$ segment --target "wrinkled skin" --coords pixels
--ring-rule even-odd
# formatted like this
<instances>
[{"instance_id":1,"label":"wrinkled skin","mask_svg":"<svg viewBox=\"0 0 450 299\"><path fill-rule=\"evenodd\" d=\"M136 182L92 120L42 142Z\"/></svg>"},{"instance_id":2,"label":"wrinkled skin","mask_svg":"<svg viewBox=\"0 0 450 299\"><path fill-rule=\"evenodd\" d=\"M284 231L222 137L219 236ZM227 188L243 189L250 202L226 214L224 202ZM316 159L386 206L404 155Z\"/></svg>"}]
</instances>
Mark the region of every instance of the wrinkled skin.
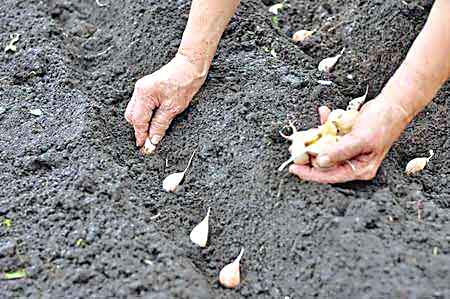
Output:
<instances>
[{"instance_id":1,"label":"wrinkled skin","mask_svg":"<svg viewBox=\"0 0 450 299\"><path fill-rule=\"evenodd\" d=\"M170 62L157 71L150 75L143 77L136 82L134 92L125 112L125 118L134 128L137 147L143 146L146 139L149 138L154 145L158 144L164 136L166 131L173 119L187 108L193 97L198 91L204 82L207 74L199 72L197 67L187 58L181 54L177 54Z\"/></svg>"},{"instance_id":2,"label":"wrinkled skin","mask_svg":"<svg viewBox=\"0 0 450 299\"><path fill-rule=\"evenodd\" d=\"M289 171L303 180L320 182L321 183L339 183L357 180L369 180L374 178L382 161L393 144L399 137L410 120L402 107L395 105L386 105L383 100L384 95L382 94L375 99L369 102L362 107L360 114L351 132L343 137L336 145L325 153L317 157L316 163L320 168L314 167L307 165L291 165ZM324 106L319 108L320 119L322 123L326 122L330 109Z\"/></svg>"}]
</instances>

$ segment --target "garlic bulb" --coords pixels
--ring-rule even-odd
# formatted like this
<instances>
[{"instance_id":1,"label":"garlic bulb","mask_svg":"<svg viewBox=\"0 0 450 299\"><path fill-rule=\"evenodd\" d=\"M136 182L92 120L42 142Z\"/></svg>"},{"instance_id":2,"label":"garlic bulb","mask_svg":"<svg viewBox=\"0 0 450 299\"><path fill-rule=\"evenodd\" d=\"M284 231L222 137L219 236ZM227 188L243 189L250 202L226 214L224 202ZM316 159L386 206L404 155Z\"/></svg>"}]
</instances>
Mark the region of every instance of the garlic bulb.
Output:
<instances>
[{"instance_id":1,"label":"garlic bulb","mask_svg":"<svg viewBox=\"0 0 450 299\"><path fill-rule=\"evenodd\" d=\"M186 167L183 172L180 172L174 173L166 177L163 182L163 189L168 192L175 192L176 189L183 180L187 171L190 166L195 153L197 153L195 149L193 153L192 153L188 163Z\"/></svg>"},{"instance_id":2,"label":"garlic bulb","mask_svg":"<svg viewBox=\"0 0 450 299\"><path fill-rule=\"evenodd\" d=\"M426 157L416 158L412 160L409 162L408 163L405 169L405 173L408 175L410 175L418 172L424 169L426 165L433 156L434 154L433 150L430 150L430 155L427 159Z\"/></svg>"},{"instance_id":3,"label":"garlic bulb","mask_svg":"<svg viewBox=\"0 0 450 299\"><path fill-rule=\"evenodd\" d=\"M296 32L293 35L292 39L297 42L302 42L309 38L314 32L315 31L304 30L300 30Z\"/></svg>"},{"instance_id":4,"label":"garlic bulb","mask_svg":"<svg viewBox=\"0 0 450 299\"><path fill-rule=\"evenodd\" d=\"M209 207L206 215L204 219L198 224L194 227L190 234L190 240L194 243L201 247L205 247L207 243L209 230L209 223L210 209Z\"/></svg>"},{"instance_id":5,"label":"garlic bulb","mask_svg":"<svg viewBox=\"0 0 450 299\"><path fill-rule=\"evenodd\" d=\"M318 66L318 70L324 72L330 72L336 64L342 55L343 55L345 49L346 48L342 49L341 53L337 55L332 57L326 58L321 61L320 62Z\"/></svg>"},{"instance_id":6,"label":"garlic bulb","mask_svg":"<svg viewBox=\"0 0 450 299\"><path fill-rule=\"evenodd\" d=\"M240 282L240 261L244 252L244 248L242 248L240 253L238 257L231 263L225 266L220 272L219 277L219 281L221 285L227 288L234 288L238 286Z\"/></svg>"},{"instance_id":7,"label":"garlic bulb","mask_svg":"<svg viewBox=\"0 0 450 299\"><path fill-rule=\"evenodd\" d=\"M369 86L367 86L366 89L366 91L364 95L360 97L358 97L350 101L347 107L347 110L359 110L362 105L365 101L366 100L369 88Z\"/></svg>"}]
</instances>

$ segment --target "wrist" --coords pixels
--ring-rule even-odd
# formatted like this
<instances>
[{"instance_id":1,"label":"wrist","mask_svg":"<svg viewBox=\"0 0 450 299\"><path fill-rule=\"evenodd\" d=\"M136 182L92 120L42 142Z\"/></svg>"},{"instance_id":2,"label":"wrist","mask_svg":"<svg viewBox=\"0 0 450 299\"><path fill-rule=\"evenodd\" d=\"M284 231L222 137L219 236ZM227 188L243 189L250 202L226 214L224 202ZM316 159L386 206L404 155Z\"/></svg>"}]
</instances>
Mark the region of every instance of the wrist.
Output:
<instances>
[{"instance_id":1,"label":"wrist","mask_svg":"<svg viewBox=\"0 0 450 299\"><path fill-rule=\"evenodd\" d=\"M176 55L176 56L192 65L193 69L195 72L195 76L199 79L206 79L206 77L210 67L211 61L206 55L202 55L199 51L191 50L185 48L181 46L180 47Z\"/></svg>"}]
</instances>

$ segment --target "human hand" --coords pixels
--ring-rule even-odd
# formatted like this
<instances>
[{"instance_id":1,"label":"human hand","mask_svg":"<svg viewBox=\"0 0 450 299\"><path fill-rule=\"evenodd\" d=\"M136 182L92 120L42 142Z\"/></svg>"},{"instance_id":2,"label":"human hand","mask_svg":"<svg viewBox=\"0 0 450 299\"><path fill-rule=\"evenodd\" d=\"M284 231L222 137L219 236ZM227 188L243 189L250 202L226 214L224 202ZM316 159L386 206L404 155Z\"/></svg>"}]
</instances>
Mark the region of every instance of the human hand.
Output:
<instances>
[{"instance_id":1,"label":"human hand","mask_svg":"<svg viewBox=\"0 0 450 299\"><path fill-rule=\"evenodd\" d=\"M290 166L289 171L303 180L324 183L339 183L357 180L370 180L374 178L382 161L392 145L399 137L411 119L406 110L399 105L392 102L388 96L380 94L377 98L365 104L362 108L357 120L350 133L342 137L336 145L317 157L315 162L320 168L307 165L298 165L294 164ZM326 121L330 112L329 108L323 106L319 108L320 119L323 124Z\"/></svg>"},{"instance_id":2,"label":"human hand","mask_svg":"<svg viewBox=\"0 0 450 299\"><path fill-rule=\"evenodd\" d=\"M150 75L143 77L136 82L134 91L131 99L126 109L125 116L126 120L134 127L136 141L136 145L140 147L145 144L144 153L149 154L153 152L156 146L164 136L167 129L172 121L176 116L187 108L193 97L198 91L206 79L206 72L201 72L188 58L178 53L170 62L157 71Z\"/></svg>"}]
</instances>

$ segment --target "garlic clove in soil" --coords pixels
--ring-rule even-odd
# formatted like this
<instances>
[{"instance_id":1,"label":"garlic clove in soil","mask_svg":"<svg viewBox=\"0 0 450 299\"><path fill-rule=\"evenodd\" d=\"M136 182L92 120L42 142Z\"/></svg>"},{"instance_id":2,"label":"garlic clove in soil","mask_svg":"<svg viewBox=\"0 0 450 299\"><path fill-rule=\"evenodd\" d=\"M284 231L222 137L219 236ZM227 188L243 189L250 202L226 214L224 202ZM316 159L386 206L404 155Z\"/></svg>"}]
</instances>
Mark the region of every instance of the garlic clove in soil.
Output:
<instances>
[{"instance_id":1,"label":"garlic clove in soil","mask_svg":"<svg viewBox=\"0 0 450 299\"><path fill-rule=\"evenodd\" d=\"M279 3L275 4L269 7L269 12L271 12L273 14L277 15L279 11L283 8L283 3Z\"/></svg>"},{"instance_id":2,"label":"garlic clove in soil","mask_svg":"<svg viewBox=\"0 0 450 299\"><path fill-rule=\"evenodd\" d=\"M163 182L163 189L168 192L175 192L177 188L183 180L187 171L190 166L195 153L197 153L195 149L193 153L192 153L188 163L186 167L183 172L179 172L171 174L164 179Z\"/></svg>"},{"instance_id":3,"label":"garlic clove in soil","mask_svg":"<svg viewBox=\"0 0 450 299\"><path fill-rule=\"evenodd\" d=\"M156 148L156 145L155 145L151 142L149 138L148 137L145 141L144 145L142 149L142 153L145 155L148 155L153 154Z\"/></svg>"},{"instance_id":4,"label":"garlic clove in soil","mask_svg":"<svg viewBox=\"0 0 450 299\"><path fill-rule=\"evenodd\" d=\"M206 215L204 219L198 224L194 227L190 234L190 240L194 243L201 247L206 247L209 231L209 223L210 209L209 207Z\"/></svg>"},{"instance_id":5,"label":"garlic clove in soil","mask_svg":"<svg viewBox=\"0 0 450 299\"><path fill-rule=\"evenodd\" d=\"M405 173L408 175L410 175L418 172L424 169L427 164L434 154L433 150L430 150L430 156L428 157L415 158L409 162L408 163L405 169Z\"/></svg>"},{"instance_id":6,"label":"garlic clove in soil","mask_svg":"<svg viewBox=\"0 0 450 299\"><path fill-rule=\"evenodd\" d=\"M347 110L359 110L362 105L365 101L367 97L369 88L369 86L367 86L366 89L366 91L364 95L360 97L358 97L350 101L347 107Z\"/></svg>"},{"instance_id":7,"label":"garlic clove in soil","mask_svg":"<svg viewBox=\"0 0 450 299\"><path fill-rule=\"evenodd\" d=\"M342 49L341 53L335 56L323 59L324 60L321 60L318 66L318 70L324 72L330 72L342 56L344 52L345 48L343 49Z\"/></svg>"},{"instance_id":8,"label":"garlic clove in soil","mask_svg":"<svg viewBox=\"0 0 450 299\"><path fill-rule=\"evenodd\" d=\"M297 42L302 42L308 39L315 31L304 30L300 30L296 32L293 35L292 39Z\"/></svg>"},{"instance_id":9,"label":"garlic clove in soil","mask_svg":"<svg viewBox=\"0 0 450 299\"><path fill-rule=\"evenodd\" d=\"M238 257L231 263L225 266L220 272L219 277L219 281L221 285L227 288L234 288L238 286L240 282L240 261L244 252L244 248L242 248L240 253Z\"/></svg>"}]
</instances>

